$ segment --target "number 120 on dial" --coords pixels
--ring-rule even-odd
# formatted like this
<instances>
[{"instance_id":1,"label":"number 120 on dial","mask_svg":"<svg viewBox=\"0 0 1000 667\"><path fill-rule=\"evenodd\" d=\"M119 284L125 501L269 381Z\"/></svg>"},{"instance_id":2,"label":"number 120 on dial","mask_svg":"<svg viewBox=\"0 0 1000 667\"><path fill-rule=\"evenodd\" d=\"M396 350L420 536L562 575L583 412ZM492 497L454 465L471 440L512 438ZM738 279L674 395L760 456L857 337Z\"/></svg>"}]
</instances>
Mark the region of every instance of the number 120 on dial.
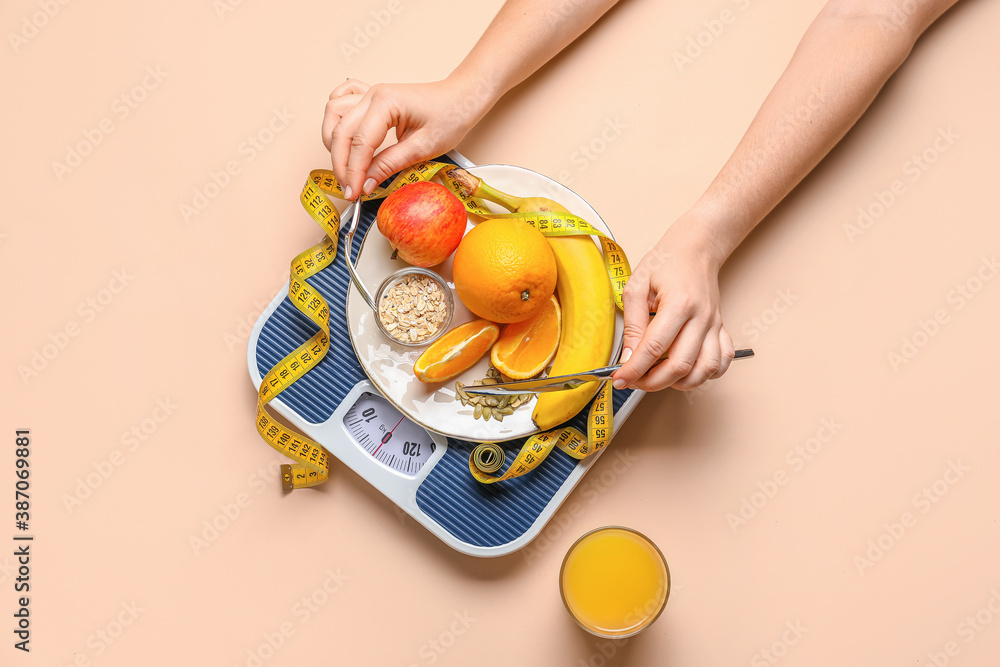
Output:
<instances>
[{"instance_id":1,"label":"number 120 on dial","mask_svg":"<svg viewBox=\"0 0 1000 667\"><path fill-rule=\"evenodd\" d=\"M383 397L369 392L364 392L344 416L344 425L360 447L385 466L409 476L415 476L437 448L428 432L405 416Z\"/></svg>"}]
</instances>

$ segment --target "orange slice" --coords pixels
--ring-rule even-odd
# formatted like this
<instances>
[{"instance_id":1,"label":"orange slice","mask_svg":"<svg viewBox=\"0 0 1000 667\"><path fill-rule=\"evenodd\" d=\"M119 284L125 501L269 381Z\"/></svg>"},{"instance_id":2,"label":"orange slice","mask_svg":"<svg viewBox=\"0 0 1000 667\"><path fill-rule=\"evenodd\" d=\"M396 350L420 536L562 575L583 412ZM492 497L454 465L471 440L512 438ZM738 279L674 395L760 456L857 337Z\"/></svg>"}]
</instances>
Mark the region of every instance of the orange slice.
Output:
<instances>
[{"instance_id":1,"label":"orange slice","mask_svg":"<svg viewBox=\"0 0 1000 667\"><path fill-rule=\"evenodd\" d=\"M413 368L415 376L422 382L435 383L448 380L471 368L491 347L499 336L499 328L495 323L482 319L478 319L458 326L447 332L425 350L417 360Z\"/></svg>"},{"instance_id":2,"label":"orange slice","mask_svg":"<svg viewBox=\"0 0 1000 667\"><path fill-rule=\"evenodd\" d=\"M561 310L556 297L552 296L540 309L537 314L525 321L508 324L491 351L491 361L495 368L512 379L521 380L533 377L541 373L551 362L557 350L561 331Z\"/></svg>"}]
</instances>

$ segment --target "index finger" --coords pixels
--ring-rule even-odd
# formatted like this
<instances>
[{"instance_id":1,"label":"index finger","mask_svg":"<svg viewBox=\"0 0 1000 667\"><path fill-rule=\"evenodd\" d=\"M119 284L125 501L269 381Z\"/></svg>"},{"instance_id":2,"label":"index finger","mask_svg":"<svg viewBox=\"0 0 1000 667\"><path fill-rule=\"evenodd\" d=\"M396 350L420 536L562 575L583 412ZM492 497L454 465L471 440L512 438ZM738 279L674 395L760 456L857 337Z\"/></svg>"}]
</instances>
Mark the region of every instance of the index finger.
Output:
<instances>
[{"instance_id":1,"label":"index finger","mask_svg":"<svg viewBox=\"0 0 1000 667\"><path fill-rule=\"evenodd\" d=\"M345 199L352 200L359 190L355 188L351 193L346 192L350 185L347 176L347 168L352 146L356 132L368 113L371 102L371 96L365 94L357 104L343 115L331 133L331 160L334 173L338 181L344 189Z\"/></svg>"},{"instance_id":2,"label":"index finger","mask_svg":"<svg viewBox=\"0 0 1000 667\"><path fill-rule=\"evenodd\" d=\"M364 180L376 149L382 144L393 124L391 116L382 108L373 103L352 137L349 155L346 170L346 183L356 194L370 189L365 187Z\"/></svg>"},{"instance_id":3,"label":"index finger","mask_svg":"<svg viewBox=\"0 0 1000 667\"><path fill-rule=\"evenodd\" d=\"M646 274L637 271L629 278L623 293L623 312L624 318L623 341L623 348L619 363L625 364L629 359L641 340L650 321L649 305L650 297L650 285ZM626 385L626 380L619 380L621 370L612 375L615 379L614 386L619 389L623 389Z\"/></svg>"}]
</instances>

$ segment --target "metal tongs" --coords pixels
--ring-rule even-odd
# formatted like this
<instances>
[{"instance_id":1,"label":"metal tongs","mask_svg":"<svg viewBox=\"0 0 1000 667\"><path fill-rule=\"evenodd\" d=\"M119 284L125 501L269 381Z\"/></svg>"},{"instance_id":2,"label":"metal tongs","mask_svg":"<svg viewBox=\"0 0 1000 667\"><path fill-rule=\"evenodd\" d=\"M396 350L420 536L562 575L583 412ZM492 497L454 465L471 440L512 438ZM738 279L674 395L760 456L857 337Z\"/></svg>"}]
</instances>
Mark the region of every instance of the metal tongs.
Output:
<instances>
[{"instance_id":1,"label":"metal tongs","mask_svg":"<svg viewBox=\"0 0 1000 667\"><path fill-rule=\"evenodd\" d=\"M358 290L368 305L373 310L377 310L375 299L359 277L351 258L353 241L354 235L358 226L361 210L361 197L353 203L353 214L351 219L351 223L345 235L345 259L352 283Z\"/></svg>"},{"instance_id":2,"label":"metal tongs","mask_svg":"<svg viewBox=\"0 0 1000 667\"><path fill-rule=\"evenodd\" d=\"M541 393L573 389L585 383L606 380L616 371L621 368L622 364L617 364L584 372L537 379L479 386L465 386L464 391L470 394L485 395L507 395L527 393ZM753 357L755 352L751 349L740 349L735 352L734 360Z\"/></svg>"}]
</instances>

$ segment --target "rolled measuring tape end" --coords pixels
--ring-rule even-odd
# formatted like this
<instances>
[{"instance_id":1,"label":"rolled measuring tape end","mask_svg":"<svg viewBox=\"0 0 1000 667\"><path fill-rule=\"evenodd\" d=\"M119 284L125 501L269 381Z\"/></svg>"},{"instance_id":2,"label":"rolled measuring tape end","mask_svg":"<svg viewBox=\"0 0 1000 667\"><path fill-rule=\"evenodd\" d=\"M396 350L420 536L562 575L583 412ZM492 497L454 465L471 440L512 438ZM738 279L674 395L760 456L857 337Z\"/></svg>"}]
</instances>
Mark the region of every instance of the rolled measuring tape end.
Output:
<instances>
[{"instance_id":1,"label":"rolled measuring tape end","mask_svg":"<svg viewBox=\"0 0 1000 667\"><path fill-rule=\"evenodd\" d=\"M323 360L329 347L329 306L324 297L305 280L335 263L340 225L339 213L328 198L344 199L343 190L330 170L312 170L300 195L300 203L327 235L324 240L295 257L290 266L289 302L320 328L318 332L276 364L262 379L258 392L256 417L258 434L270 445L296 463L281 466L281 484L285 491L321 484L328 480L330 455L321 444L283 426L268 413L267 404ZM631 272L628 260L620 246L584 220L569 213L548 211L494 214L482 199L465 192L451 164L426 161L403 170L386 186L380 186L359 200L371 200L383 198L404 186L439 176L446 187L458 196L469 213L486 218L516 218L534 226L545 236L587 235L599 238L617 306L623 308L623 290ZM581 459L602 449L610 438L612 423L609 390L605 384L591 407L588 428L590 438L571 426L529 437L515 459L502 475L493 476L505 463L505 451L494 443L484 443L475 449L470 457L470 472L481 483L492 483L529 473L557 446L570 456Z\"/></svg>"},{"instance_id":2,"label":"rolled measuring tape end","mask_svg":"<svg viewBox=\"0 0 1000 667\"><path fill-rule=\"evenodd\" d=\"M613 408L611 398L613 388L609 382L605 382L591 404L587 419L589 435L574 427L566 426L528 437L521 449L506 471L499 475L492 474L500 469L502 462L495 468L487 469L480 465L479 460L485 458L484 453L495 448L503 454L503 449L494 443L483 443L474 448L470 456L469 464L470 472L476 480L484 484L490 484L521 476L534 470L556 447L572 458L581 460L601 451L608 443L613 433ZM494 459L489 459L490 464L494 463Z\"/></svg>"},{"instance_id":3,"label":"rolled measuring tape end","mask_svg":"<svg viewBox=\"0 0 1000 667\"><path fill-rule=\"evenodd\" d=\"M502 447L494 443L480 443L473 451L471 457L471 463L480 471L487 474L493 473L502 468L506 458L506 454Z\"/></svg>"}]
</instances>

